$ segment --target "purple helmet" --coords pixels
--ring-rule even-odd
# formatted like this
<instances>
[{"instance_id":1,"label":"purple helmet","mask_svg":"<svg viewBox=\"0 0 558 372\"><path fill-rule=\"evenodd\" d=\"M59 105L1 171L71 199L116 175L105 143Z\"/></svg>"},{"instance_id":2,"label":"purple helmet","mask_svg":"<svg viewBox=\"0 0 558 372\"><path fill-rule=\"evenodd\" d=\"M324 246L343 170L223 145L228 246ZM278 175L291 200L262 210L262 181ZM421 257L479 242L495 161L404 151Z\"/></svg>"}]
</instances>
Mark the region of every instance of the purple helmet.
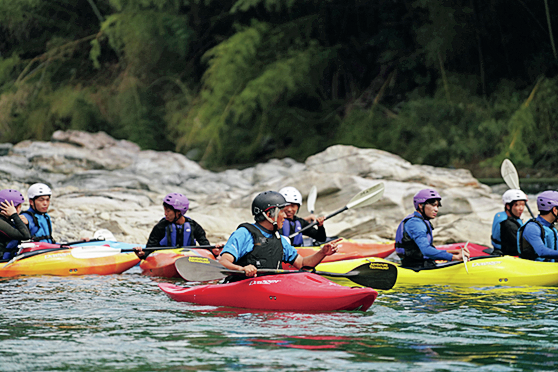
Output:
<instances>
[{"instance_id":1,"label":"purple helmet","mask_svg":"<svg viewBox=\"0 0 558 372\"><path fill-rule=\"evenodd\" d=\"M419 204L425 203L427 200L431 200L432 199L441 201L442 198L438 192L432 189L423 189L416 193L413 199L413 202L415 209L418 209Z\"/></svg>"},{"instance_id":2,"label":"purple helmet","mask_svg":"<svg viewBox=\"0 0 558 372\"><path fill-rule=\"evenodd\" d=\"M1 203L5 201L12 201L15 207L16 207L23 203L24 202L24 198L22 194L19 191L11 189L5 189L0 191L0 203Z\"/></svg>"},{"instance_id":3,"label":"purple helmet","mask_svg":"<svg viewBox=\"0 0 558 372\"><path fill-rule=\"evenodd\" d=\"M181 212L184 216L187 211L189 207L189 201L187 197L179 193L170 193L164 197L163 202L165 204L167 204L175 210Z\"/></svg>"},{"instance_id":4,"label":"purple helmet","mask_svg":"<svg viewBox=\"0 0 558 372\"><path fill-rule=\"evenodd\" d=\"M548 211L552 210L553 207L558 207L558 192L556 191L545 191L543 192L537 196L537 206L540 212L541 211Z\"/></svg>"}]
</instances>

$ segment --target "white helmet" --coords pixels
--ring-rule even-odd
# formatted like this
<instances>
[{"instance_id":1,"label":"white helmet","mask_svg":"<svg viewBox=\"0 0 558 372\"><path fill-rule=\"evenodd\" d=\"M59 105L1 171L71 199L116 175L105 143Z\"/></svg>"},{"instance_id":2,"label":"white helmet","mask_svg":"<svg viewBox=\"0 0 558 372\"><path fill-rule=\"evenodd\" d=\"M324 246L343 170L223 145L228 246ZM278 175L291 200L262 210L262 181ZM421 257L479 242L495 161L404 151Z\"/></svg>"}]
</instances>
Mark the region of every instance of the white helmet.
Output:
<instances>
[{"instance_id":1,"label":"white helmet","mask_svg":"<svg viewBox=\"0 0 558 372\"><path fill-rule=\"evenodd\" d=\"M50 188L46 184L40 183L36 183L32 185L31 185L28 190L28 199L31 200L35 199L36 197L45 196L51 196L52 192Z\"/></svg>"},{"instance_id":2,"label":"white helmet","mask_svg":"<svg viewBox=\"0 0 558 372\"><path fill-rule=\"evenodd\" d=\"M301 194L296 188L292 187L285 187L281 189L280 188L279 193L284 197L287 202L288 203L293 204L297 204L300 206L302 203L302 196Z\"/></svg>"},{"instance_id":3,"label":"white helmet","mask_svg":"<svg viewBox=\"0 0 558 372\"><path fill-rule=\"evenodd\" d=\"M502 198L504 205L511 203L515 201L521 201L519 200L527 201L528 199L527 195L522 191L518 189L511 189L507 191L503 194Z\"/></svg>"}]
</instances>

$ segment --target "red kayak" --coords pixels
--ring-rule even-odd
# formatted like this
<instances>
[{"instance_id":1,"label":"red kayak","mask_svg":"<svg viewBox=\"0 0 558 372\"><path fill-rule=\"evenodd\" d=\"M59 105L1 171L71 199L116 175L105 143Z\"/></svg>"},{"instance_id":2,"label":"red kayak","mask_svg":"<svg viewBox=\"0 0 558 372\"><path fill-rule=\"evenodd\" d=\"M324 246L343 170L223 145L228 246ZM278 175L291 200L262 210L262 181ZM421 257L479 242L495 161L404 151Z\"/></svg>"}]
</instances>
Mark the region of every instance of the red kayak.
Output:
<instances>
[{"instance_id":1,"label":"red kayak","mask_svg":"<svg viewBox=\"0 0 558 372\"><path fill-rule=\"evenodd\" d=\"M372 305L378 294L375 290L368 288L357 288L345 287L334 283L316 274L301 272L289 274L263 276L226 284L213 284L188 287L181 287L166 283L160 283L159 287L171 298L180 302L188 302L203 305L277 311L322 311L355 310L365 311Z\"/></svg>"}]
</instances>

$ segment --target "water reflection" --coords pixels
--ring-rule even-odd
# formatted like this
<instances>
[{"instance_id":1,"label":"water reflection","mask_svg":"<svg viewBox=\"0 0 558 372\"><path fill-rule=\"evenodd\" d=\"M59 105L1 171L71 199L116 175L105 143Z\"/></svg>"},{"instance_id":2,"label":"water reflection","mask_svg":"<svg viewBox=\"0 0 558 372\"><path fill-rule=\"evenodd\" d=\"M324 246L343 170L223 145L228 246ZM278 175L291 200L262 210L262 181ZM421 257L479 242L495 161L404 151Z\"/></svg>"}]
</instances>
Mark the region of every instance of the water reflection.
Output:
<instances>
[{"instance_id":1,"label":"water reflection","mask_svg":"<svg viewBox=\"0 0 558 372\"><path fill-rule=\"evenodd\" d=\"M139 268L130 273L105 277L24 277L0 281L0 363L3 371L91 371L120 369L132 371L203 370L221 371L256 370L292 371L297 370L435 370L468 371L478 369L501 371L528 370L553 370L558 362L557 288L458 288L442 286L410 287L382 292L371 309L365 312L291 313L256 311L199 306L170 300L157 287L158 280L139 275Z\"/></svg>"}]
</instances>

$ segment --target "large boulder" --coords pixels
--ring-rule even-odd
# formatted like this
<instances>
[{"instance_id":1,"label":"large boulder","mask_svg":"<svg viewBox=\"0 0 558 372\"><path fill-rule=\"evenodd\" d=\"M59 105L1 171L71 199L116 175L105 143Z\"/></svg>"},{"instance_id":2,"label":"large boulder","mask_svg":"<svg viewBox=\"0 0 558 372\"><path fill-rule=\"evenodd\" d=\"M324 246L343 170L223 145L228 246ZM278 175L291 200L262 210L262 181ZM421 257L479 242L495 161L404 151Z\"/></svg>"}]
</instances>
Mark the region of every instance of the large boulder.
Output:
<instances>
[{"instance_id":1,"label":"large boulder","mask_svg":"<svg viewBox=\"0 0 558 372\"><path fill-rule=\"evenodd\" d=\"M183 192L191 201L188 215L204 226L211 242L224 241L240 223L251 220L250 207L252 200L259 192L289 186L298 188L305 199L312 186L317 186L316 214L326 215L344 207L354 195L380 182L385 184L384 198L368 207L350 209L328 220L325 225L328 234L366 240L393 239L398 222L413 210L412 197L420 188L435 187L443 197L439 218L434 221L436 243L468 241L489 245L492 216L501 209L500 195L494 194L489 187L478 182L467 170L415 165L393 154L378 150L336 145L310 157L303 164L291 159L274 159L250 168L217 172L207 171L181 154L169 152L141 151L138 146L128 141L116 140L102 132L93 134L79 131L57 131L49 142L25 141L15 145L0 145L4 152L0 166L0 188L15 188L25 192L31 183L47 182L54 190L50 212L54 220L55 236L59 241L71 241L90 236L98 229L109 229L118 240L134 243L145 243L152 228L163 215L162 197L169 192ZM304 216L308 213L304 204L298 214Z\"/></svg>"}]
</instances>

